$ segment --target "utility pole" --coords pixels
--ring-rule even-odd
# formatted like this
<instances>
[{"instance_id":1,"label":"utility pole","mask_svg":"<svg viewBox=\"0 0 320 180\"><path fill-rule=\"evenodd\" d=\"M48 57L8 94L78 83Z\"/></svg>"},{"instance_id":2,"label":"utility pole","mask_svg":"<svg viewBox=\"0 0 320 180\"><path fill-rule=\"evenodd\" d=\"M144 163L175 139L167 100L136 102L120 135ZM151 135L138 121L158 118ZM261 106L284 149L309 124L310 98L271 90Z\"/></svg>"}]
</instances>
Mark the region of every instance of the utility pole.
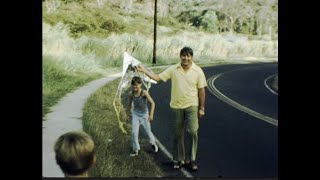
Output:
<instances>
[{"instance_id":1,"label":"utility pole","mask_svg":"<svg viewBox=\"0 0 320 180\"><path fill-rule=\"evenodd\" d=\"M156 64L156 41L157 25L157 0L155 0L154 16L154 37L153 52L153 59L152 64Z\"/></svg>"}]
</instances>

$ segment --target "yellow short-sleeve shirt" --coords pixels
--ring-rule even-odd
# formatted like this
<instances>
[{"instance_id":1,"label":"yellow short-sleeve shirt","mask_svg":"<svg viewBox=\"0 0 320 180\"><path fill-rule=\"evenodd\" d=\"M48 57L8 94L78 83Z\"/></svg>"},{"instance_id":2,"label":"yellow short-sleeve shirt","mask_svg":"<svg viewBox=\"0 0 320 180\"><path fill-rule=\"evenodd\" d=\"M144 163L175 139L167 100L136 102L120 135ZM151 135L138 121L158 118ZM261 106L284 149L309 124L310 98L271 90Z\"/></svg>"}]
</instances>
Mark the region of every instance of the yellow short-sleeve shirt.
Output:
<instances>
[{"instance_id":1,"label":"yellow short-sleeve shirt","mask_svg":"<svg viewBox=\"0 0 320 180\"><path fill-rule=\"evenodd\" d=\"M201 88L208 86L206 80L203 70L198 66L194 63L192 63L191 67L186 73L183 69L180 63L178 63L166 69L166 70L159 74L160 79L166 82L170 78L172 82L171 92L171 96L170 107L179 109L186 108L192 106L199 106L198 89Z\"/></svg>"}]
</instances>

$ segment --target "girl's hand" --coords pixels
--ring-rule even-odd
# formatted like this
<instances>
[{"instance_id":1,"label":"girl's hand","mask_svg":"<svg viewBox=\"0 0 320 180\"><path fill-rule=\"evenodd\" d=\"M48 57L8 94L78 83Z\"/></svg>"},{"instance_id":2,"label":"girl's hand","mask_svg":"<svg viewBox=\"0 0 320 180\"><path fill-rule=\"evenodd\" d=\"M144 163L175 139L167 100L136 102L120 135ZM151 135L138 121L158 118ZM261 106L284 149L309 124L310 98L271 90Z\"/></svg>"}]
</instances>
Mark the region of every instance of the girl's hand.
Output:
<instances>
[{"instance_id":1,"label":"girl's hand","mask_svg":"<svg viewBox=\"0 0 320 180\"><path fill-rule=\"evenodd\" d=\"M153 115L149 115L149 121L152 121L153 119Z\"/></svg>"}]
</instances>

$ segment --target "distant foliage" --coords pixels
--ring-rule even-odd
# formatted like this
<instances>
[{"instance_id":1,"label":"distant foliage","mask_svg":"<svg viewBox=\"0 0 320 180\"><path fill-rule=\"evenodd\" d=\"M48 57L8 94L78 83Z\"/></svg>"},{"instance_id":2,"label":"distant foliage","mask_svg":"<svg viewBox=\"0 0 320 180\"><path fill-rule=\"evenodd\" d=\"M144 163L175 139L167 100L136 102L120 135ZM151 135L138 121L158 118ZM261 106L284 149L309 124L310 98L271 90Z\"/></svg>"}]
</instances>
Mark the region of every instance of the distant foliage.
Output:
<instances>
[{"instance_id":1,"label":"distant foliage","mask_svg":"<svg viewBox=\"0 0 320 180\"><path fill-rule=\"evenodd\" d=\"M227 32L261 36L266 35L273 39L277 39L278 35L278 0L157 0L157 9L158 23L164 25L179 29L184 28L188 29L191 27L199 31L204 31L214 33L220 33ZM46 6L42 6L46 10L44 14L44 20L51 24L55 24L59 21L69 25L74 38L83 35L95 34L99 36L104 35L109 35L112 33L132 33L132 26L137 27L137 24L143 24L142 28L135 30L152 33L152 24L154 13L154 0L54 0L45 0Z\"/></svg>"},{"instance_id":2,"label":"distant foliage","mask_svg":"<svg viewBox=\"0 0 320 180\"><path fill-rule=\"evenodd\" d=\"M206 11L202 17L201 20L200 25L207 31L215 33L219 33L219 24L217 16L215 11Z\"/></svg>"},{"instance_id":3,"label":"distant foliage","mask_svg":"<svg viewBox=\"0 0 320 180\"><path fill-rule=\"evenodd\" d=\"M47 13L49 14L58 12L57 11L57 10L60 6L61 2L58 0L46 0L45 5L46 9L47 7Z\"/></svg>"},{"instance_id":4,"label":"distant foliage","mask_svg":"<svg viewBox=\"0 0 320 180\"><path fill-rule=\"evenodd\" d=\"M153 55L153 16L147 15L154 5L154 0L137 0L123 1L103 0L99 1L93 0L85 0L81 1L65 1L59 7L55 13L47 13L47 7L43 5L43 55L52 57L66 69L71 72L81 71L103 73L107 68L120 67L122 64L123 52L127 52L144 63L151 63ZM180 49L184 46L191 46L197 54L196 61L213 61L217 59L225 59L239 57L278 57L278 51L277 0L224 0L158 0L158 6L164 10L162 15L158 17L157 42L157 58L159 63L168 64L176 62ZM132 3L125 6L125 2ZM51 0L61 2L61 0Z\"/></svg>"},{"instance_id":5,"label":"distant foliage","mask_svg":"<svg viewBox=\"0 0 320 180\"><path fill-rule=\"evenodd\" d=\"M85 0L59 0L65 4L71 3L72 2L81 3Z\"/></svg>"}]
</instances>

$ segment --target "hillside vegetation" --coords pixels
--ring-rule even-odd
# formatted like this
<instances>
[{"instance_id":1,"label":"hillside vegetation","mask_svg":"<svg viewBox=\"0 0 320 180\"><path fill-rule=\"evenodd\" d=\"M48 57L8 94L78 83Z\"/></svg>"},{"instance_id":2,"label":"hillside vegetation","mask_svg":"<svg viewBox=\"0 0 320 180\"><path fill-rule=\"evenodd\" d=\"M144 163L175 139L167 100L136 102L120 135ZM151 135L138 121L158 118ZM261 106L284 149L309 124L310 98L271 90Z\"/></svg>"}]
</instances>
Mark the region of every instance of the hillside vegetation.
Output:
<instances>
[{"instance_id":1,"label":"hillside vegetation","mask_svg":"<svg viewBox=\"0 0 320 180\"><path fill-rule=\"evenodd\" d=\"M274 0L253 0L249 1L231 0L158 0L157 57L159 63L169 63L176 60L179 50L184 46L191 46L195 52L195 60L202 61L213 61L217 59L222 59L248 57L267 57L276 58L278 54L277 29L277 11L278 3ZM92 65L92 69L115 67L120 66L124 50L144 62L150 63L152 58L153 42L153 30L154 0L120 0L116 1L106 0L45 0L43 8L43 23L48 31L44 38L44 54L48 53L71 56L69 50L83 57L77 57L77 62L84 58L87 62L86 66ZM51 46L61 47L58 51ZM58 37L53 34L63 35Z\"/></svg>"},{"instance_id":2,"label":"hillside vegetation","mask_svg":"<svg viewBox=\"0 0 320 180\"><path fill-rule=\"evenodd\" d=\"M121 69L123 53L127 52L144 63L150 65L152 61L153 54L154 0L43 0L43 61L47 69L61 68L56 71L62 71L76 81L89 82L80 80L85 76L90 76L94 79ZM209 63L244 60L256 60L277 59L278 53L278 45L277 36L278 26L277 17L278 1L272 0L158 0L157 9L157 34L156 61L158 65L175 63L179 61L179 51L184 46L191 46L194 50L194 62ZM71 81L66 79L46 78L54 75L45 69L43 73L44 78L43 89L47 89L43 95L45 100L49 92L55 92L47 84L55 84L55 89L60 89ZM51 95L54 99L48 98L55 102L68 91L61 91L59 96ZM76 86L67 89L71 91L75 89L79 83L70 82ZM44 108L48 109L47 105L55 105L51 103L44 103ZM50 111L46 110L44 115Z\"/></svg>"}]
</instances>

